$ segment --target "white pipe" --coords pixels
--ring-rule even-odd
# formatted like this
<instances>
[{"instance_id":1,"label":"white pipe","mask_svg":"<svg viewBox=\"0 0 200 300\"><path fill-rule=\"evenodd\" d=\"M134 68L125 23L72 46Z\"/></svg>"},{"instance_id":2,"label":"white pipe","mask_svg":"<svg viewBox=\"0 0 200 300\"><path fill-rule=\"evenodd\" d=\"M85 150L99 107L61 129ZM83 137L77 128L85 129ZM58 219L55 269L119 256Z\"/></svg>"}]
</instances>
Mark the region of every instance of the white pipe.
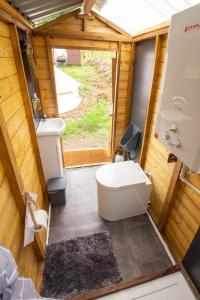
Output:
<instances>
[{"instance_id":1,"label":"white pipe","mask_svg":"<svg viewBox=\"0 0 200 300\"><path fill-rule=\"evenodd\" d=\"M200 195L200 189L199 189L192 184L186 177L186 172L190 169L187 166L183 165L181 169L181 171L179 177L181 181L187 185L199 195Z\"/></svg>"},{"instance_id":2,"label":"white pipe","mask_svg":"<svg viewBox=\"0 0 200 300\"><path fill-rule=\"evenodd\" d=\"M51 203L49 203L48 219L47 233L46 240L46 245L48 245L49 235L50 227L51 213Z\"/></svg>"}]
</instances>

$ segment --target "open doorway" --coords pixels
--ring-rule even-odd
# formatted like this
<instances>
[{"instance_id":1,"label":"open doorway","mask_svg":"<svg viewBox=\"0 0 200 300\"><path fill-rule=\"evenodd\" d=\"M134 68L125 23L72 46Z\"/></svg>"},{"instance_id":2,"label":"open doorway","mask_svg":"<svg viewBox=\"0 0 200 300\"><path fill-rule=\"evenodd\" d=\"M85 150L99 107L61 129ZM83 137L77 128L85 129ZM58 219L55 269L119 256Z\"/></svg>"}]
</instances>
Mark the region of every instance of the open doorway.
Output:
<instances>
[{"instance_id":1,"label":"open doorway","mask_svg":"<svg viewBox=\"0 0 200 300\"><path fill-rule=\"evenodd\" d=\"M116 52L108 51L87 50L73 49L53 49L54 66L54 70L59 117L65 121L66 125L62 140L64 159L66 167L71 166L100 163L110 161L110 152L112 133L113 102L114 96L114 86L113 81L116 58Z\"/></svg>"}]
</instances>

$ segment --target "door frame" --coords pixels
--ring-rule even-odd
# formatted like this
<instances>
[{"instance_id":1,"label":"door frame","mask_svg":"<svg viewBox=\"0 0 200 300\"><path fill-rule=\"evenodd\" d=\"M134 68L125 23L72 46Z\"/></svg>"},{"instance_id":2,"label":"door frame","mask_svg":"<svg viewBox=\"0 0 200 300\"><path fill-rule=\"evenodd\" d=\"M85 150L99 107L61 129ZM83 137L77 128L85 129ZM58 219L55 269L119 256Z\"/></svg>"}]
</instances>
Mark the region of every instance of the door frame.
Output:
<instances>
[{"instance_id":1,"label":"door frame","mask_svg":"<svg viewBox=\"0 0 200 300\"><path fill-rule=\"evenodd\" d=\"M112 115L111 134L108 143L109 160L112 161L114 156L115 134L116 129L117 109L118 90L119 78L120 64L121 50L120 52L121 47L121 42L119 42L120 46L120 47L115 49L104 48L90 47L92 46L87 47L67 46L67 42L65 45L59 45L59 44L55 46L49 44L51 43L47 43L47 47L49 63L50 70L52 74L51 75L53 83L52 89L53 87L56 102L57 110L56 116L58 117L58 101L57 97L55 81L55 77L53 61L53 49L60 49L83 50L98 51L115 52L116 56L115 55L116 61L116 67L114 72L114 74L112 69L112 76L115 75L115 78L114 91L112 90L112 95L115 97L112 97ZM63 151L63 146L62 148L62 153L63 155L65 151ZM63 158L63 164L64 162L64 156ZM112 89L113 89L113 83L112 85ZM113 69L113 64L112 67Z\"/></svg>"}]
</instances>

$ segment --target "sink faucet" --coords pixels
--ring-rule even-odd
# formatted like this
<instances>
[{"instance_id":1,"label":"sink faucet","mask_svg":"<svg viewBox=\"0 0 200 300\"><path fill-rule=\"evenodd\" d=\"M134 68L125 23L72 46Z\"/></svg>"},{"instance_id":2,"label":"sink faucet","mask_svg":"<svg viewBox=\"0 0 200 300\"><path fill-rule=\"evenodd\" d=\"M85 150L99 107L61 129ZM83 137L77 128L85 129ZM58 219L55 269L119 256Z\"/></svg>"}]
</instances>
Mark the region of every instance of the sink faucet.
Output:
<instances>
[{"instance_id":1,"label":"sink faucet","mask_svg":"<svg viewBox=\"0 0 200 300\"><path fill-rule=\"evenodd\" d=\"M45 114L42 115L42 120L45 121L47 120L47 115Z\"/></svg>"}]
</instances>

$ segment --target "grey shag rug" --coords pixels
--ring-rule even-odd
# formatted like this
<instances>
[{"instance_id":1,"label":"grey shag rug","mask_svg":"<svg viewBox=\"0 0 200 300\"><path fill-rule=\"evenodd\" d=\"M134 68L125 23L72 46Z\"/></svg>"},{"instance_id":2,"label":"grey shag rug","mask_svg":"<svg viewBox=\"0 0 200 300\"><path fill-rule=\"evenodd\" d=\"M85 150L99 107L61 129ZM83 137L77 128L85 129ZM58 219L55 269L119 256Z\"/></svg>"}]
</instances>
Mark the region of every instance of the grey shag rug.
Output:
<instances>
[{"instance_id":1,"label":"grey shag rug","mask_svg":"<svg viewBox=\"0 0 200 300\"><path fill-rule=\"evenodd\" d=\"M45 264L41 294L42 296L46 297L59 299L74 296L80 293L84 293L113 284L120 282L122 278L121 277L116 260L112 245L112 241L109 232L103 232L97 233L84 237L78 237L78 238L53 244L47 246L45 257Z\"/></svg>"}]
</instances>

